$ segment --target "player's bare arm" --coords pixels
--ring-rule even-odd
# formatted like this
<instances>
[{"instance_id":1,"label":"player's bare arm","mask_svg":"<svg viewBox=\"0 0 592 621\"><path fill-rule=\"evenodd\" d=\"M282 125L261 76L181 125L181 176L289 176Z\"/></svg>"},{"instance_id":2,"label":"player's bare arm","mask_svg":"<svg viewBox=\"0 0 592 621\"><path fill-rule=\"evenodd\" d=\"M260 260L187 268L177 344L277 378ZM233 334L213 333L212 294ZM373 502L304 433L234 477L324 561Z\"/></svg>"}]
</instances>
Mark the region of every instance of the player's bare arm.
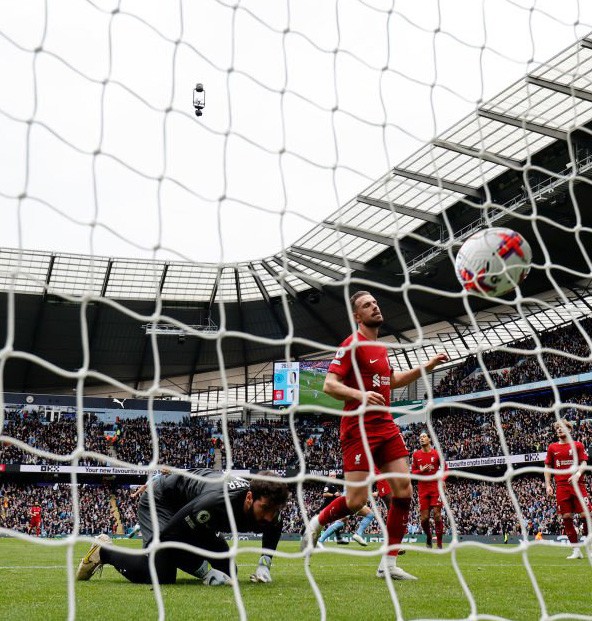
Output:
<instances>
[{"instance_id":1,"label":"player's bare arm","mask_svg":"<svg viewBox=\"0 0 592 621\"><path fill-rule=\"evenodd\" d=\"M425 364L406 371L393 372L391 376L391 388L398 388L406 386L420 378L422 375L422 368L427 373L431 372L439 365L450 360L444 352L433 357Z\"/></svg>"},{"instance_id":2,"label":"player's bare arm","mask_svg":"<svg viewBox=\"0 0 592 621\"><path fill-rule=\"evenodd\" d=\"M362 402L365 395L367 404L372 405L385 405L384 397L379 392L370 391L364 392L358 389L346 386L342 377L334 373L328 372L323 387L323 391L330 396L341 401L350 401L354 400Z\"/></svg>"},{"instance_id":3,"label":"player's bare arm","mask_svg":"<svg viewBox=\"0 0 592 621\"><path fill-rule=\"evenodd\" d=\"M545 470L544 473L546 492L549 497L552 497L554 494L554 492L552 484L552 475L550 471Z\"/></svg>"},{"instance_id":4,"label":"player's bare arm","mask_svg":"<svg viewBox=\"0 0 592 621\"><path fill-rule=\"evenodd\" d=\"M580 480L581 476L585 469L587 465L587 461L582 461L579 465L578 469L573 475L569 477L568 481L573 484L577 484Z\"/></svg>"}]
</instances>

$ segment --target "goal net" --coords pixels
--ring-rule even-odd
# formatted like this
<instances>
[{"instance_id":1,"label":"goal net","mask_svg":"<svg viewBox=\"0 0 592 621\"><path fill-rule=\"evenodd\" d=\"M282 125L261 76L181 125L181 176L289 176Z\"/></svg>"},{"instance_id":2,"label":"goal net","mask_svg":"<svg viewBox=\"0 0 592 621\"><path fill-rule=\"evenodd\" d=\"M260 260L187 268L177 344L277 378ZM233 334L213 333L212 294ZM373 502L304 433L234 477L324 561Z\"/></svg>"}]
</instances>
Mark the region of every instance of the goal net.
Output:
<instances>
[{"instance_id":1,"label":"goal net","mask_svg":"<svg viewBox=\"0 0 592 621\"><path fill-rule=\"evenodd\" d=\"M0 386L0 534L21 544L61 550L69 619L85 608L85 593L74 580L81 547L101 532L135 535L137 484L168 469L193 479L189 467L222 468L226 506L233 476L267 480L271 469L290 483L292 495L284 514L284 540L275 555L273 574L293 576L316 619L343 615L328 574L365 585L350 605L399 618L592 618L588 599L558 591L549 567L561 567L566 554L581 554L572 589L590 581L591 554L590 475L579 448L592 451L591 220L588 209L592 166L592 8L582 1L387 2L381 0L169 3L92 0L49 4L31 0L0 5L0 213ZM399 564L430 583L427 597L389 579L376 586L375 569L388 551L387 506L371 490L386 477L370 471L366 482L374 521L363 533L360 514L349 521L349 546L338 547L331 532L325 547L300 550L299 541L330 485L344 491L338 428L344 413L322 393L328 365L338 346L355 328L348 300L357 290L369 290L380 303L385 320L380 333L394 369L405 371L445 352L448 362L392 394L392 409L411 454L425 431L448 470L434 473L442 503L444 546L439 549L415 495ZM463 290L454 273L455 256L461 244L477 230L501 226L520 232L534 249L530 276L501 300ZM544 461L559 420L569 420L570 476L580 477L570 508L556 506L557 490L545 488ZM245 557L260 552L259 544L243 544L231 519L232 594L219 614L256 618ZM175 618L175 600L156 579L155 554L166 547L157 530L151 547L152 615ZM490 598L478 572L491 582L508 573L509 581ZM272 583L264 595L277 618L293 617L274 599ZM179 403L177 419L166 418L164 401ZM28 513L38 505L46 519L39 525ZM156 522L155 495L148 484L152 519Z\"/></svg>"}]
</instances>

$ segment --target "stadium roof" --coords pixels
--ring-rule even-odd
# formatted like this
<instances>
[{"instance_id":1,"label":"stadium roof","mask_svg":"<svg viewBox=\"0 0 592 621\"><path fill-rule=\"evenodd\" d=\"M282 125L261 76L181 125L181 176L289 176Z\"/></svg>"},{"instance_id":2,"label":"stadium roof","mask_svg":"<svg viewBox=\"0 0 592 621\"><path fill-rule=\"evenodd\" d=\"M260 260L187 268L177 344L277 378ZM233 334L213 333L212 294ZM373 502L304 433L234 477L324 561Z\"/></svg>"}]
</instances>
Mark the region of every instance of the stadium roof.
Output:
<instances>
[{"instance_id":1,"label":"stadium roof","mask_svg":"<svg viewBox=\"0 0 592 621\"><path fill-rule=\"evenodd\" d=\"M562 324L576 313L589 314L592 302L586 281L592 276L589 257L591 216L578 205L590 204L592 160L592 39L584 38L499 94L398 165L282 252L254 261L231 264L206 264L113 258L0 248L0 291L13 291L27 312L20 316L18 332L28 334L19 348L42 356L44 347L53 347L50 357L63 369L64 361L54 355L68 342L64 331L59 331L62 346L41 345L50 333L47 305L61 306L62 317L73 320L65 305L92 313L91 357L105 373L113 354L105 344L122 329L128 339L132 322L138 338L127 344L131 364L118 376L122 382L139 381L155 372L144 328L153 320L156 299L162 304L163 321L174 328L175 320L191 326L188 337L222 328L242 342L225 354L227 366L241 366L288 354L300 356L334 346L350 328L344 309L348 286L373 289L378 297L386 296L387 334L401 345L400 355L410 364L437 346L446 346L455 359L484 341L492 346L528 332L523 323L539 328ZM472 324L453 272L454 249L474 231L491 224L504 224L521 231L533 246L535 266L522 291L549 303L535 302L494 311L490 302L472 298L471 309L480 312L488 330ZM207 337L199 339L190 356L179 356L178 349L159 348L163 376L217 369L218 356ZM35 383L29 364L25 380L14 373L16 391ZM296 342L290 353L284 347L291 325ZM243 333L277 341L272 344L241 337ZM422 332L431 344L418 340L418 325L432 326ZM80 351L81 338L77 333L71 344ZM88 311L89 304L98 304L104 311ZM115 331L110 334L106 314ZM23 300L23 294L38 300Z\"/></svg>"}]
</instances>

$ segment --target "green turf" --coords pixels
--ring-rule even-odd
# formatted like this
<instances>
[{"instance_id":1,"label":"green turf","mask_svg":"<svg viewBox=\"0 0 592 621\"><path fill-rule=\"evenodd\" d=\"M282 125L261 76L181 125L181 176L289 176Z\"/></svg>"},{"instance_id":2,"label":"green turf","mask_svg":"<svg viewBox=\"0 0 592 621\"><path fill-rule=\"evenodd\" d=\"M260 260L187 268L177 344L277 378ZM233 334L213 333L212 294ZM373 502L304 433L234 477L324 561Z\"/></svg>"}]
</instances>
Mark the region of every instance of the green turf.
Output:
<instances>
[{"instance_id":1,"label":"green turf","mask_svg":"<svg viewBox=\"0 0 592 621\"><path fill-rule=\"evenodd\" d=\"M299 404L304 405L323 406L329 408L343 410L343 402L336 400L323 392L323 387L325 379L325 375L315 373L311 371L301 370L300 377Z\"/></svg>"},{"instance_id":2,"label":"green turf","mask_svg":"<svg viewBox=\"0 0 592 621\"><path fill-rule=\"evenodd\" d=\"M10 539L0 539L0 608L3 620L50 620L67 618L66 547L42 546ZM323 595L329 620L367 619L371 620L394 619L394 610L386 582L375 577L377 557L348 555L330 544L323 553L315 555L311 563L311 570ZM473 547L457 550L459 565L475 598L477 614L500 616L521 621L540 619L542 614L520 554L502 554L517 549L511 546L496 546L492 552ZM320 618L319 608L305 574L303 560L296 558L275 558L272 584L250 584L248 577L259 555L252 552L241 552L238 557L240 590L249 619L302 621ZM450 554L432 555L419 546L400 559L400 566L421 578L417 582L393 582L404 619L435 618L466 618L470 613L470 606L453 569ZM541 590L549 615L564 613L592 616L592 568L588 560L566 561L567 549L536 546L529 549L528 557ZM158 619L154 594L150 586L130 584L111 567L105 567L103 575L75 585L76 619L131 620ZM179 583L162 587L166 619L239 619L232 588L226 587L205 587L181 573ZM280 551L297 553L298 543L281 543ZM75 563L88 546L79 543L75 549ZM117 545L139 546L138 542L124 540Z\"/></svg>"}]
</instances>

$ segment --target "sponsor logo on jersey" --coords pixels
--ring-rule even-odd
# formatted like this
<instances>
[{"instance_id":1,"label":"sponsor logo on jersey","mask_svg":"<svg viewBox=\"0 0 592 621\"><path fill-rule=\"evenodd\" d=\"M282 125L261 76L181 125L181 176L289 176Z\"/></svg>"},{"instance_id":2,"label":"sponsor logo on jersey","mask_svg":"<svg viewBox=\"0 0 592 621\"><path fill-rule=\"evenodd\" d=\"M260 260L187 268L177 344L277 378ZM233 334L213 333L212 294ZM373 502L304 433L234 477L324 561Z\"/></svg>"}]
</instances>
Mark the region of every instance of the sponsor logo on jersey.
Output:
<instances>
[{"instance_id":1,"label":"sponsor logo on jersey","mask_svg":"<svg viewBox=\"0 0 592 621\"><path fill-rule=\"evenodd\" d=\"M195 529L196 527L196 525L191 516L187 516L186 515L185 520L187 524L191 529Z\"/></svg>"},{"instance_id":2,"label":"sponsor logo on jersey","mask_svg":"<svg viewBox=\"0 0 592 621\"><path fill-rule=\"evenodd\" d=\"M369 363L372 364L376 363L379 359L371 359L370 358Z\"/></svg>"},{"instance_id":3,"label":"sponsor logo on jersey","mask_svg":"<svg viewBox=\"0 0 592 621\"><path fill-rule=\"evenodd\" d=\"M209 521L211 516L210 517L210 513L206 510L202 510L197 514L196 518L198 523L203 524Z\"/></svg>"},{"instance_id":4,"label":"sponsor logo on jersey","mask_svg":"<svg viewBox=\"0 0 592 621\"><path fill-rule=\"evenodd\" d=\"M372 377L372 386L375 387L380 387L381 383L381 379L379 374L374 374Z\"/></svg>"}]
</instances>

